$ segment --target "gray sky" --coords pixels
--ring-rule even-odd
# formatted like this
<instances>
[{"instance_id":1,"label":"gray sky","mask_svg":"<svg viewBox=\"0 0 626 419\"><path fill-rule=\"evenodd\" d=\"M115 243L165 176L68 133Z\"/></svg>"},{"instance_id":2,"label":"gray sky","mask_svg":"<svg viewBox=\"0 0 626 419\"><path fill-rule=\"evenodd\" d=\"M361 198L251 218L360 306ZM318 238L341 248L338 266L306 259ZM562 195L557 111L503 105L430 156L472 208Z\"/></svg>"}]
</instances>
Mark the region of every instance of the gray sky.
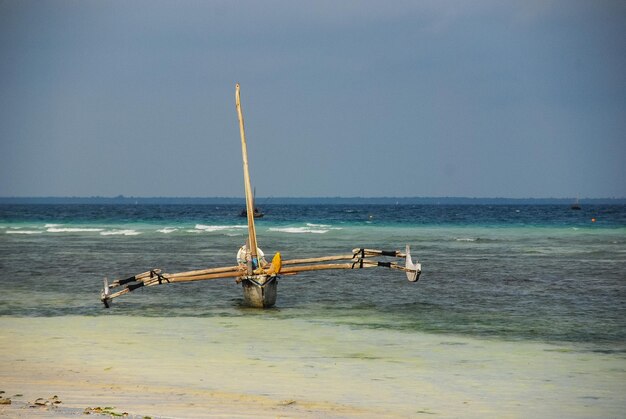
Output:
<instances>
[{"instance_id":1,"label":"gray sky","mask_svg":"<svg viewBox=\"0 0 626 419\"><path fill-rule=\"evenodd\" d=\"M519 1L236 1L61 1L0 0L0 196L243 196L241 152L234 96L236 81L241 84L252 177L258 196L347 196L594 197L626 197L626 1L531 0Z\"/></svg>"}]
</instances>

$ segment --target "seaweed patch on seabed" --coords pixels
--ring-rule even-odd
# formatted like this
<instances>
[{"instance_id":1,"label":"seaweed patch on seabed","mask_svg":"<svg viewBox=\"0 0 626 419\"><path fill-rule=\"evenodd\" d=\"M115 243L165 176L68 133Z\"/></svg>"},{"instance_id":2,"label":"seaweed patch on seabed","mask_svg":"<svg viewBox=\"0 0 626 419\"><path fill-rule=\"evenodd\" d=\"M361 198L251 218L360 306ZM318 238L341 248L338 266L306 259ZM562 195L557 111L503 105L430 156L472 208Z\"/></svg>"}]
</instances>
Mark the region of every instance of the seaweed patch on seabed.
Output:
<instances>
[{"instance_id":1,"label":"seaweed patch on seabed","mask_svg":"<svg viewBox=\"0 0 626 419\"><path fill-rule=\"evenodd\" d=\"M115 411L115 407L97 407L93 408L89 407L82 412L87 415L90 414L96 414L107 415L113 417L129 417L129 414L126 412L121 413ZM143 416L147 419L148 417Z\"/></svg>"},{"instance_id":2,"label":"seaweed patch on seabed","mask_svg":"<svg viewBox=\"0 0 626 419\"><path fill-rule=\"evenodd\" d=\"M75 408L62 406L62 400L56 395L47 398L41 397L37 398L33 401L19 400L24 396L21 394L17 394L7 397L5 391L0 391L0 416L15 417L59 417L89 415L101 415L111 417L138 418L148 419L150 416L136 415L132 415L126 412L118 412L115 407L99 407Z\"/></svg>"},{"instance_id":3,"label":"seaweed patch on seabed","mask_svg":"<svg viewBox=\"0 0 626 419\"><path fill-rule=\"evenodd\" d=\"M24 396L21 394L14 394L13 396L7 397L5 391L0 391L0 405L5 406L5 409L1 410L0 412L5 412L8 407L14 408L15 410L26 409L30 412L37 411L48 411L59 408L62 402L57 395L47 398L40 397L35 399L34 401L19 400Z\"/></svg>"}]
</instances>

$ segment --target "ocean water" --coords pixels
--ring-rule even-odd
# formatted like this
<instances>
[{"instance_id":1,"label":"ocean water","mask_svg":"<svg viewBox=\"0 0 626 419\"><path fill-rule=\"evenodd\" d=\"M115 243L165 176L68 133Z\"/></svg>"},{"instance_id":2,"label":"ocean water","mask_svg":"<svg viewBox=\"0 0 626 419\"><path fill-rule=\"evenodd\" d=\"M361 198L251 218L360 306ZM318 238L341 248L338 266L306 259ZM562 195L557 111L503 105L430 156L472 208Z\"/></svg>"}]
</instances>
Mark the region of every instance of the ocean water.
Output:
<instances>
[{"instance_id":1,"label":"ocean water","mask_svg":"<svg viewBox=\"0 0 626 419\"><path fill-rule=\"evenodd\" d=\"M266 216L256 222L259 245L269 257L279 250L285 259L343 254L356 247L402 249L409 243L413 257L422 263L423 274L417 283L409 283L402 273L383 269L315 272L280 278L276 308L258 311L244 307L241 288L230 279L143 288L115 300L112 309L105 309L98 299L104 278L122 278L154 268L172 272L235 264L236 250L246 241L246 223L237 205L1 205L0 213L0 317L113 316L227 318L263 318L351 328L355 330L393 330L403 333L423 333L516 341L575 344L592 351L617 354L626 351L626 206L586 206L575 212L566 206L406 205L266 205L262 208Z\"/></svg>"}]
</instances>

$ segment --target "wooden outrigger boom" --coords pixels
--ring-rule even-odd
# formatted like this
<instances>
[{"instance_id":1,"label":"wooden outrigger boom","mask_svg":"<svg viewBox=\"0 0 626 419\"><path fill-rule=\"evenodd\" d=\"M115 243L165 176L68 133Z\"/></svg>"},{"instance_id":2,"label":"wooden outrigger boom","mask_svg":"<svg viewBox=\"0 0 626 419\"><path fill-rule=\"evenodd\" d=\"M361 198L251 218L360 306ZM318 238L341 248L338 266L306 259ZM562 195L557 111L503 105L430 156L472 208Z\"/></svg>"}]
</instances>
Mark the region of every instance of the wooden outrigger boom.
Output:
<instances>
[{"instance_id":1,"label":"wooden outrigger boom","mask_svg":"<svg viewBox=\"0 0 626 419\"><path fill-rule=\"evenodd\" d=\"M104 278L104 287L101 293L101 300L107 308L111 305L112 300L142 287L174 283L230 278L236 278L235 282L242 284L245 303L253 307L266 308L274 305L277 297L277 279L279 275L295 275L299 273L323 270L361 269L365 268L384 267L405 272L409 281L416 282L421 272L421 264L412 262L409 245L406 245L405 252L359 248L353 249L351 254L336 255L288 260L282 260L280 253L276 253L270 264L264 261L258 247L254 219L254 199L250 180L247 147L240 96L240 85L236 84L235 102L239 121L241 138L248 233L247 244L239 250L237 266L229 266L175 273L164 273L159 269L153 269L125 279L118 279L109 284L108 279ZM404 259L404 263L396 261L382 261L375 259L381 257ZM111 292L117 288L122 288L118 291Z\"/></svg>"},{"instance_id":2,"label":"wooden outrigger boom","mask_svg":"<svg viewBox=\"0 0 626 419\"><path fill-rule=\"evenodd\" d=\"M352 254L328 256L316 258L297 259L281 261L283 266L280 271L279 275L294 275L298 273L323 270L360 269L378 267L385 267L406 272L409 281L413 282L417 281L421 272L421 265L412 262L408 245L405 253L365 249L354 249ZM109 284L107 280L103 281L105 285L101 298L106 307L110 306L111 300L142 287L182 282L231 278L236 278L237 283L248 281L252 278L263 276L263 274L250 276L239 266L231 266L170 274L161 272L159 268L124 279L118 279ZM392 254L405 259L405 265L395 262L370 260L379 255L391 256ZM345 261L342 263L317 263L330 261ZM109 290L122 287L120 291L111 293ZM273 283L275 283L278 275L274 275ZM246 301L253 306L259 306L251 304L254 300ZM375 252L379 254L373 254L367 252ZM261 307L269 307L268 304Z\"/></svg>"}]
</instances>

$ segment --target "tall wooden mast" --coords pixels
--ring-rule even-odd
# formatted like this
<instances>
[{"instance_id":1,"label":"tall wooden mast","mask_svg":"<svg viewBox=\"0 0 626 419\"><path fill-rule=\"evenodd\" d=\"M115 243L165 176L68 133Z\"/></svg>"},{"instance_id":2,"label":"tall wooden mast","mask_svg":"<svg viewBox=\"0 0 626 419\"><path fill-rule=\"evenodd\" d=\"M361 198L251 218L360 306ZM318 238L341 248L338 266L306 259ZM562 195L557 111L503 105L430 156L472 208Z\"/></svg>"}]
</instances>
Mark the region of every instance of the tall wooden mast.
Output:
<instances>
[{"instance_id":1,"label":"tall wooden mast","mask_svg":"<svg viewBox=\"0 0 626 419\"><path fill-rule=\"evenodd\" d=\"M252 260L256 260L258 265L257 245L256 234L254 222L254 201L253 192L250 180L247 147L244 126L244 122L241 105L240 96L240 86L237 82L236 87L236 106L238 115L241 139L243 163L244 181L246 201L246 206L248 226L249 241L248 242L248 251L250 252ZM249 266L248 276L254 274L249 270L254 269Z\"/></svg>"}]
</instances>

